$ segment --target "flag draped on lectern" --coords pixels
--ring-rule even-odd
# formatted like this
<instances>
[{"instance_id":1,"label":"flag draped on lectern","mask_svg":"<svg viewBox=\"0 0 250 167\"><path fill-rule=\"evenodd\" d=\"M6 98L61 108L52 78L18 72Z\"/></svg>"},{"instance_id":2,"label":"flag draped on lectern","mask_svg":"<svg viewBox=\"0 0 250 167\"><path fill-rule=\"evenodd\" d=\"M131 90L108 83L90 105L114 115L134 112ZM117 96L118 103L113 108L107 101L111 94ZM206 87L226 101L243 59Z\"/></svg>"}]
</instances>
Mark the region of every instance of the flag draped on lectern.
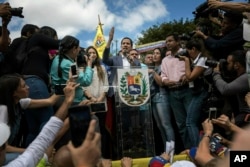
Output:
<instances>
[{"instance_id":1,"label":"flag draped on lectern","mask_svg":"<svg viewBox=\"0 0 250 167\"><path fill-rule=\"evenodd\" d=\"M100 58L102 58L104 50L106 46L106 42L104 36L102 28L102 25L100 21L99 14L98 16L99 22L96 33L93 43L93 45L97 50Z\"/></svg>"}]
</instances>

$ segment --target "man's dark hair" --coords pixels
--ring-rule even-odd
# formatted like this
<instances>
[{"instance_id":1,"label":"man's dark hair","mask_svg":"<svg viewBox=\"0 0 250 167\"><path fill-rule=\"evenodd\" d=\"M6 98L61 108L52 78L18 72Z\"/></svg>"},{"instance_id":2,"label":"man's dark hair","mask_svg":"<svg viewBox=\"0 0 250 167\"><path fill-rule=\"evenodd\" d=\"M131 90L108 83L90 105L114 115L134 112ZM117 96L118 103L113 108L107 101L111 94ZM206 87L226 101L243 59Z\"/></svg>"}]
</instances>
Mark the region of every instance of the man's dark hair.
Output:
<instances>
[{"instance_id":1,"label":"man's dark hair","mask_svg":"<svg viewBox=\"0 0 250 167\"><path fill-rule=\"evenodd\" d=\"M173 37L175 41L179 41L180 40L179 35L178 33L171 33L173 34L168 34L167 37L173 36Z\"/></svg>"},{"instance_id":2,"label":"man's dark hair","mask_svg":"<svg viewBox=\"0 0 250 167\"><path fill-rule=\"evenodd\" d=\"M35 30L40 28L39 27L35 25L31 24L26 24L22 27L21 32L21 36L26 36L27 38L28 33L33 34L37 31Z\"/></svg>"},{"instance_id":3,"label":"man's dark hair","mask_svg":"<svg viewBox=\"0 0 250 167\"><path fill-rule=\"evenodd\" d=\"M201 42L197 39L192 39L186 43L186 48L188 49L192 49L192 47L194 47L198 50L201 51L202 47Z\"/></svg>"},{"instance_id":4,"label":"man's dark hair","mask_svg":"<svg viewBox=\"0 0 250 167\"><path fill-rule=\"evenodd\" d=\"M57 33L55 29L51 27L47 26L44 26L39 29L39 33L47 36L53 38L58 35L57 34Z\"/></svg>"},{"instance_id":5,"label":"man's dark hair","mask_svg":"<svg viewBox=\"0 0 250 167\"><path fill-rule=\"evenodd\" d=\"M237 24L235 25L240 25L242 23L243 19L243 15L239 13L230 12L226 12L224 15L224 17L228 18L231 22Z\"/></svg>"},{"instance_id":6,"label":"man's dark hair","mask_svg":"<svg viewBox=\"0 0 250 167\"><path fill-rule=\"evenodd\" d=\"M239 62L245 69L246 67L246 51L242 50L236 50L238 51L234 51L229 55L233 55L232 56L234 62Z\"/></svg>"},{"instance_id":7,"label":"man's dark hair","mask_svg":"<svg viewBox=\"0 0 250 167\"><path fill-rule=\"evenodd\" d=\"M124 37L121 41L121 46L123 41L124 40L126 39L130 40L131 46L133 46L133 42L131 38L127 37Z\"/></svg>"}]
</instances>

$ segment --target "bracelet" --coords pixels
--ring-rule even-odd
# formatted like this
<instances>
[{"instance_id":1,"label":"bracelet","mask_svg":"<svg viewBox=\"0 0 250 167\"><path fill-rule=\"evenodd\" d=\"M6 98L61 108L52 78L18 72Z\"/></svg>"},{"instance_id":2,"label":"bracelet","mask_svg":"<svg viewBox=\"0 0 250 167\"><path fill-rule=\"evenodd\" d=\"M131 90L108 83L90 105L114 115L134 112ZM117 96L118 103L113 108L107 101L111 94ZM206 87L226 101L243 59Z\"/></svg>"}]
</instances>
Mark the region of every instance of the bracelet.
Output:
<instances>
[{"instance_id":1,"label":"bracelet","mask_svg":"<svg viewBox=\"0 0 250 167\"><path fill-rule=\"evenodd\" d=\"M203 135L203 137L209 137L207 138L211 139L211 136L209 135Z\"/></svg>"}]
</instances>

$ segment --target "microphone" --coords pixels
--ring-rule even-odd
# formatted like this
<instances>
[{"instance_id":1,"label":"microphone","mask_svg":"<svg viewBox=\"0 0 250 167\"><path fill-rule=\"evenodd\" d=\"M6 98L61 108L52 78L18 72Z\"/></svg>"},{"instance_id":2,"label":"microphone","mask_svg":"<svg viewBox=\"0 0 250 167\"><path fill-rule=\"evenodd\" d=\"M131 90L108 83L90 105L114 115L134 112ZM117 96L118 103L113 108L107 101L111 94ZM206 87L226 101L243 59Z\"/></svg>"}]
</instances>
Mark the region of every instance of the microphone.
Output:
<instances>
[{"instance_id":1,"label":"microphone","mask_svg":"<svg viewBox=\"0 0 250 167\"><path fill-rule=\"evenodd\" d=\"M130 64L133 63L133 59L131 58L130 57L128 53L127 49L123 51L123 56L125 56Z\"/></svg>"}]
</instances>

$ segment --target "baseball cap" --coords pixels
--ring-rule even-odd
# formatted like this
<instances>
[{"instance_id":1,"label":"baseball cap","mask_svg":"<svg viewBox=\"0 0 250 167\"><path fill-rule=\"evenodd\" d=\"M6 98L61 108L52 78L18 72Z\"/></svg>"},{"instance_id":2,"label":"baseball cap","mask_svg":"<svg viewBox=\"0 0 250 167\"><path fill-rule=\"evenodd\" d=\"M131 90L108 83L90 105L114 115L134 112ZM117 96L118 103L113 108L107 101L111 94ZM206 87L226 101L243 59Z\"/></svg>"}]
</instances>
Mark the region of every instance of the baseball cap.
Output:
<instances>
[{"instance_id":1,"label":"baseball cap","mask_svg":"<svg viewBox=\"0 0 250 167\"><path fill-rule=\"evenodd\" d=\"M4 123L0 123L0 146L2 146L5 142L6 144L6 142L8 139L10 135L10 129L8 125Z\"/></svg>"}]
</instances>

